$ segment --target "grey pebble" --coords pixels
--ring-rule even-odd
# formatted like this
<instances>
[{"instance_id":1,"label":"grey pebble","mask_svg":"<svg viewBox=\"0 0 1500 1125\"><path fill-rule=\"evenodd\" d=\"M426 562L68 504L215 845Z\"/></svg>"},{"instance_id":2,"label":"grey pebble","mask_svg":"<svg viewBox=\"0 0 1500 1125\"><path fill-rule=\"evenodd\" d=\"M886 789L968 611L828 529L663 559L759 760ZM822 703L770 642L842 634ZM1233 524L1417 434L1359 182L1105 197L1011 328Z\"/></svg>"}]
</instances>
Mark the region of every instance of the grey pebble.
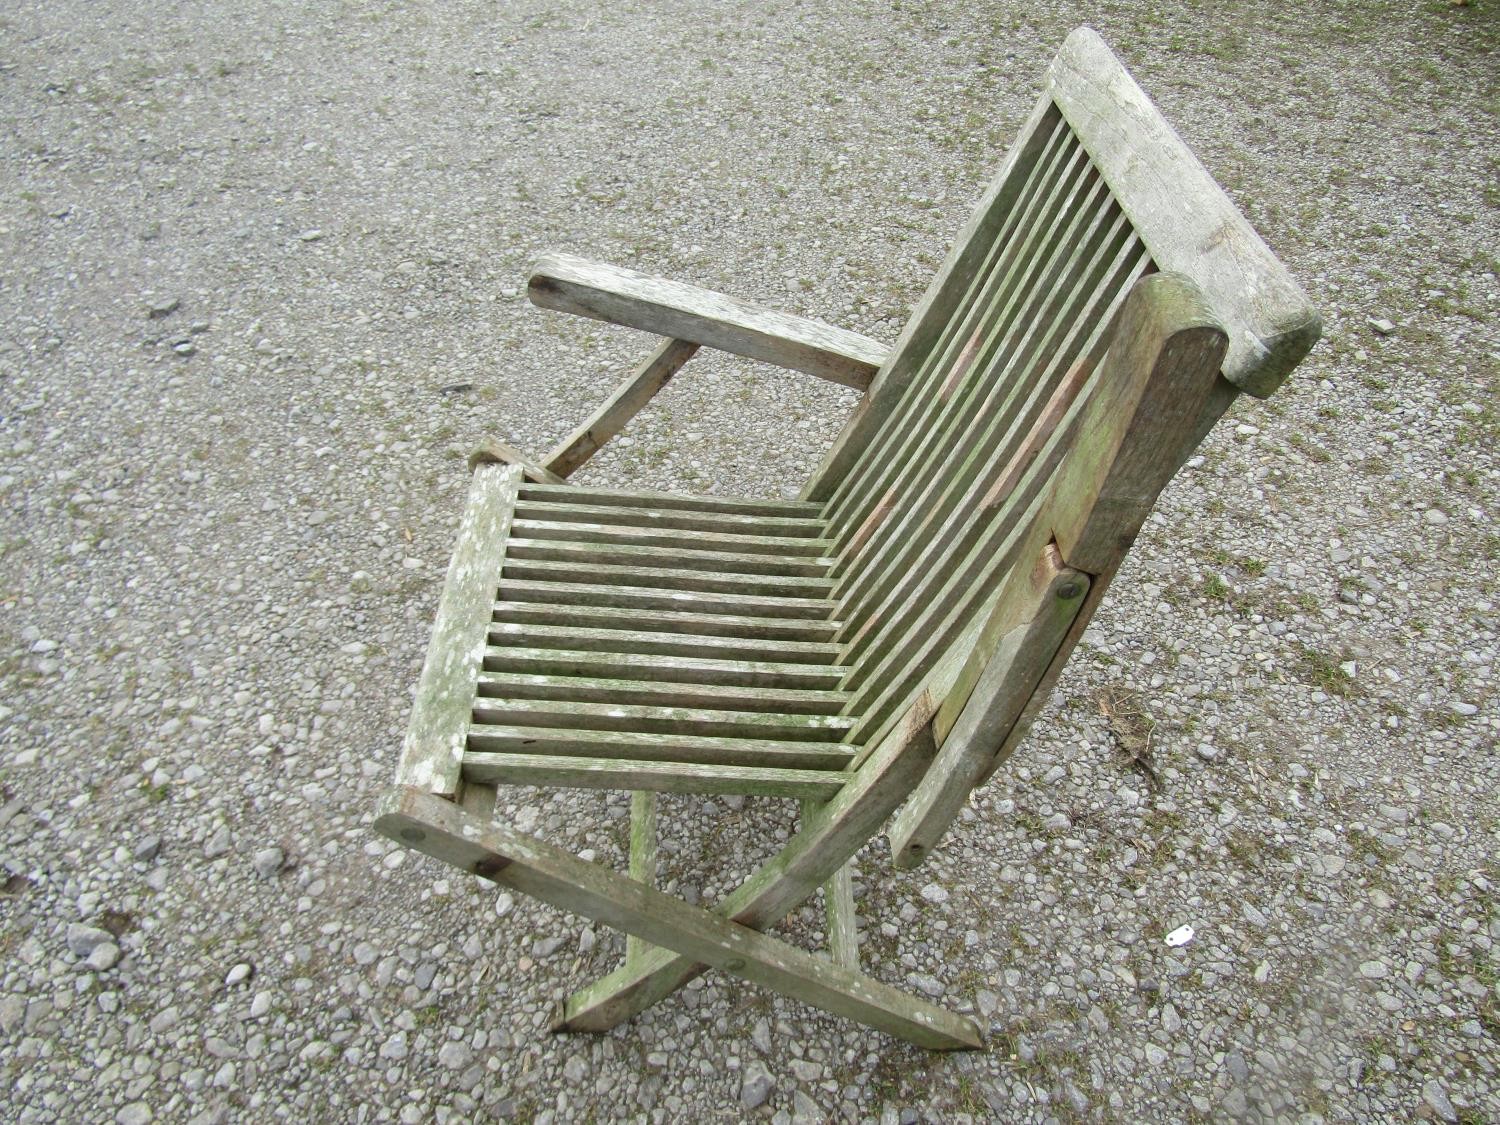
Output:
<instances>
[{"instance_id":1,"label":"grey pebble","mask_svg":"<svg viewBox=\"0 0 1500 1125\"><path fill-rule=\"evenodd\" d=\"M24 996L13 994L7 994L0 998L0 1033L9 1036L21 1027L27 1010L27 1002Z\"/></svg>"},{"instance_id":2,"label":"grey pebble","mask_svg":"<svg viewBox=\"0 0 1500 1125\"><path fill-rule=\"evenodd\" d=\"M799 1089L794 1092L792 1120L793 1125L819 1125L826 1120L826 1115L819 1105L803 1090Z\"/></svg>"},{"instance_id":3,"label":"grey pebble","mask_svg":"<svg viewBox=\"0 0 1500 1125\"><path fill-rule=\"evenodd\" d=\"M255 852L252 858L252 866L256 873L263 879L270 879L275 877L283 867L285 860L284 852L280 847L272 846Z\"/></svg>"},{"instance_id":4,"label":"grey pebble","mask_svg":"<svg viewBox=\"0 0 1500 1125\"><path fill-rule=\"evenodd\" d=\"M1434 1079L1430 1079L1423 1083L1422 1092L1422 1098L1443 1122L1457 1122L1459 1118L1458 1114L1441 1083Z\"/></svg>"},{"instance_id":5,"label":"grey pebble","mask_svg":"<svg viewBox=\"0 0 1500 1125\"><path fill-rule=\"evenodd\" d=\"M110 940L98 944L90 951L85 961L88 968L95 972L104 972L113 968L120 960L122 955L119 946Z\"/></svg>"},{"instance_id":6,"label":"grey pebble","mask_svg":"<svg viewBox=\"0 0 1500 1125\"><path fill-rule=\"evenodd\" d=\"M764 1055L770 1054L772 1049L771 1031L769 1021L760 1018L752 1028L751 1039L757 1050Z\"/></svg>"},{"instance_id":7,"label":"grey pebble","mask_svg":"<svg viewBox=\"0 0 1500 1125\"><path fill-rule=\"evenodd\" d=\"M177 1025L180 1015L178 1008L173 1006L164 1009L157 1013L150 1021L148 1025L150 1031L154 1034L160 1035L170 1030Z\"/></svg>"},{"instance_id":8,"label":"grey pebble","mask_svg":"<svg viewBox=\"0 0 1500 1125\"><path fill-rule=\"evenodd\" d=\"M228 852L232 844L232 835L228 825L221 825L213 834L205 845L204 850L205 857L211 860L220 857Z\"/></svg>"},{"instance_id":9,"label":"grey pebble","mask_svg":"<svg viewBox=\"0 0 1500 1125\"><path fill-rule=\"evenodd\" d=\"M114 942L114 935L105 930L79 923L70 923L67 928L65 940L67 947L76 957L86 958L101 944Z\"/></svg>"},{"instance_id":10,"label":"grey pebble","mask_svg":"<svg viewBox=\"0 0 1500 1125\"><path fill-rule=\"evenodd\" d=\"M745 1068L740 1087L740 1104L747 1109L755 1109L766 1101L774 1085L773 1078L760 1060L752 1060Z\"/></svg>"}]
</instances>

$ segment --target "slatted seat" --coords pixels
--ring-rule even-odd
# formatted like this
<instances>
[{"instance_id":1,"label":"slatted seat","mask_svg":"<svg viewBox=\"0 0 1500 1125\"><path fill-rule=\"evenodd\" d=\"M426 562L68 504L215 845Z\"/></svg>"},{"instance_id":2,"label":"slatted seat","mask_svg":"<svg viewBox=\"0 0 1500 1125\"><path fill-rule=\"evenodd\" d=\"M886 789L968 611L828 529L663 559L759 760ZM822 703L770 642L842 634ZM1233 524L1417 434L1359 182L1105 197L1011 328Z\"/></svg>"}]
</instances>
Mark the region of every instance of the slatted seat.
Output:
<instances>
[{"instance_id":1,"label":"slatted seat","mask_svg":"<svg viewBox=\"0 0 1500 1125\"><path fill-rule=\"evenodd\" d=\"M1316 342L1320 326L1305 297L1095 34L1070 35L1026 128L895 347L683 285L562 255L542 259L529 282L534 303L651 330L668 337L594 416L540 460L495 443L480 451L396 780L376 822L379 831L478 874L628 931L625 965L567 1001L558 1026L575 1031L611 1028L713 965L934 1048L977 1045L974 1023L859 973L849 857L887 824L894 866L915 867L939 843L972 789L991 775L1021 740L1163 487L1239 392L1269 395ZM580 488L565 481L703 345L740 353L864 389L859 409L795 503ZM688 907L653 888L658 791L800 798L801 827L789 843L737 890L710 908ZM628 876L590 864L493 818L497 784L611 788L633 793ZM820 959L763 933L823 885L831 955Z\"/></svg>"},{"instance_id":2,"label":"slatted seat","mask_svg":"<svg viewBox=\"0 0 1500 1125\"><path fill-rule=\"evenodd\" d=\"M485 468L502 483L508 530L475 547L499 571L462 758L461 778L482 784L541 784L825 799L838 791L858 748L847 741L856 723L843 713L849 703L830 574L835 561L820 505L657 496L524 483L519 468Z\"/></svg>"}]
</instances>

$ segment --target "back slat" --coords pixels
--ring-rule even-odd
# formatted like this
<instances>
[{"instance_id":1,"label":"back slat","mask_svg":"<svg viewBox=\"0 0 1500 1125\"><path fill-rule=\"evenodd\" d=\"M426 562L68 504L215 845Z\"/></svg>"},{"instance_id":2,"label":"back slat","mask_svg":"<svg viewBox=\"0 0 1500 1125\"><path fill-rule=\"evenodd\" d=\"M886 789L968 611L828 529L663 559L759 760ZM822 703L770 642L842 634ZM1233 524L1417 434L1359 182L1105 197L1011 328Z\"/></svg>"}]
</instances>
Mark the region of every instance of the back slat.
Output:
<instances>
[{"instance_id":1,"label":"back slat","mask_svg":"<svg viewBox=\"0 0 1500 1125\"><path fill-rule=\"evenodd\" d=\"M941 329L930 352L920 362L886 422L857 462L857 469L846 474L829 500L825 511L836 538L844 543L882 496L901 465L910 459L905 452L923 430L931 411L938 405L945 361L951 365L981 314L984 294L992 293L1023 247L1017 240L1063 172L1067 145L1066 125L1059 122L997 235L984 264Z\"/></svg>"},{"instance_id":2,"label":"back slat","mask_svg":"<svg viewBox=\"0 0 1500 1125\"><path fill-rule=\"evenodd\" d=\"M927 542L921 528L931 528L949 514L951 506L933 507L939 496L954 504L987 468L1007 462L1013 443L1025 434L1024 424L1050 395L1053 388L1082 357L1075 351L1079 328L1099 321L1099 280L1109 289L1109 267L1120 259L1126 234L1117 213L1111 222L1106 208L1080 238L1082 254L1063 250L1037 264L1039 276L1027 299L1004 310L983 350L983 364L932 423L933 436L927 456L908 466L898 486L905 495L897 517L889 520L883 546L850 562L836 591L846 602L846 618L856 630L863 622L855 619L895 573L903 553L909 558L914 548L926 546L945 552L947 544Z\"/></svg>"},{"instance_id":3,"label":"back slat","mask_svg":"<svg viewBox=\"0 0 1500 1125\"><path fill-rule=\"evenodd\" d=\"M1089 370L1097 362L1110 316L1146 264L1138 245L1132 239L1116 249L1102 266L1102 284L1069 300L1045 337L1038 341L1045 349L1021 348L984 392L973 430L947 466L934 466L912 479L913 498L878 549L867 553L860 568L847 575L842 592L845 625L840 638L853 643L874 615L888 616L921 585L948 568L945 561L962 555L970 545L979 504L999 482L1018 447L1059 384L1082 363ZM851 662L860 655L857 644L845 658ZM1050 353L1050 358L1036 355L1038 349Z\"/></svg>"},{"instance_id":4,"label":"back slat","mask_svg":"<svg viewBox=\"0 0 1500 1125\"><path fill-rule=\"evenodd\" d=\"M1048 482L1069 453L1070 426L1096 388L1091 376L1108 346L1110 324L1132 285L1155 267L1141 242L1068 124L1056 119L1021 185L1012 193L1000 235L920 361L881 430L871 439L824 506L830 536L841 548L832 598L838 605L848 715L856 721L847 741L869 744L988 607L1012 566L1029 564L1048 539Z\"/></svg>"}]
</instances>

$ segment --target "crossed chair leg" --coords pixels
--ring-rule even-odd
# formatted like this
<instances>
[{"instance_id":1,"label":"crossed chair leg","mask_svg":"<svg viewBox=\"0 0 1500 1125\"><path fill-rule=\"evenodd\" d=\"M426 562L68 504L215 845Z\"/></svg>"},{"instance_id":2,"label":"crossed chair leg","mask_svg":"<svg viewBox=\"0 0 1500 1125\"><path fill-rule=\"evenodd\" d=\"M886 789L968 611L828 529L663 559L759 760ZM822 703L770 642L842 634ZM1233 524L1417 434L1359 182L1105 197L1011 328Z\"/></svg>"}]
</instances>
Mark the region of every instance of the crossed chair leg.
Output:
<instances>
[{"instance_id":1,"label":"crossed chair leg","mask_svg":"<svg viewBox=\"0 0 1500 1125\"><path fill-rule=\"evenodd\" d=\"M835 876L892 811L934 757L931 723L935 708L925 693L842 791L807 816L792 841L714 909L696 908L643 882L592 863L443 798L412 787L394 789L381 802L375 826L384 835L482 877L621 930L639 939L624 966L568 998L555 1025L557 1030L604 1031L644 1010L713 967L931 1049L972 1049L983 1045L976 1022L880 982L835 958L817 956L764 933Z\"/></svg>"}]
</instances>

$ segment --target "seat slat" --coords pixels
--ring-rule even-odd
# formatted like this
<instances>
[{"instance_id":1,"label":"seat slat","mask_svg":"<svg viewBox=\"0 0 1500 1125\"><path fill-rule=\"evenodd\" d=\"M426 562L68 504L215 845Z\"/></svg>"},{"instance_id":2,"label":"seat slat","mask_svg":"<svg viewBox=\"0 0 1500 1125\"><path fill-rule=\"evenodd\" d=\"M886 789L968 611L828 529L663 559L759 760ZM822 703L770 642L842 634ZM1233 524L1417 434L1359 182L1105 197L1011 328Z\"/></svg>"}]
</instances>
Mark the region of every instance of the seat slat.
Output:
<instances>
[{"instance_id":1,"label":"seat slat","mask_svg":"<svg viewBox=\"0 0 1500 1125\"><path fill-rule=\"evenodd\" d=\"M568 521L546 521L519 517L514 520L512 535L518 539L603 545L666 548L678 553L685 551L713 551L728 554L762 554L800 558L811 557L827 558L832 556L834 543L820 538L784 537L755 533L724 533L666 528L646 528L630 525Z\"/></svg>"},{"instance_id":2,"label":"seat slat","mask_svg":"<svg viewBox=\"0 0 1500 1125\"><path fill-rule=\"evenodd\" d=\"M778 617L701 613L661 610L632 606L629 615L623 615L619 608L538 601L505 600L495 603L494 620L536 625L568 626L581 629L622 628L628 626L656 632L673 632L693 635L750 638L785 641L822 642L830 641L839 626L839 621L804 621ZM516 584L506 583L508 592Z\"/></svg>"},{"instance_id":3,"label":"seat slat","mask_svg":"<svg viewBox=\"0 0 1500 1125\"><path fill-rule=\"evenodd\" d=\"M518 648L499 648L491 646L485 649L484 664L485 670L594 678L630 678L690 684L739 684L763 687L836 688L847 670L837 666L592 652L581 650Z\"/></svg>"},{"instance_id":4,"label":"seat slat","mask_svg":"<svg viewBox=\"0 0 1500 1125\"><path fill-rule=\"evenodd\" d=\"M502 572L501 593L514 597L514 587L506 580L517 579L555 583L594 583L604 587L643 587L649 590L674 592L667 600L685 606L699 604L733 604L727 599L710 599L696 603L688 595L694 592L744 596L777 600L775 595L786 594L785 603L794 609L793 602L809 599L823 602L830 614L835 605L825 599L833 583L825 577L728 573L608 564L604 562L564 561L556 559L516 558L508 555Z\"/></svg>"},{"instance_id":5,"label":"seat slat","mask_svg":"<svg viewBox=\"0 0 1500 1125\"><path fill-rule=\"evenodd\" d=\"M626 629L593 629L564 626L524 624L516 622L495 622L489 629L490 644L502 647L581 649L596 652L632 653L734 660L773 660L790 663L833 664L844 646L838 644L781 640L763 640Z\"/></svg>"},{"instance_id":6,"label":"seat slat","mask_svg":"<svg viewBox=\"0 0 1500 1125\"><path fill-rule=\"evenodd\" d=\"M513 570L500 585L501 605L508 601L553 606L564 602L569 610L575 608L661 611L667 615L680 613L685 618L703 616L735 621L767 621L770 626L806 627L839 626L833 615L836 603L814 596L777 597L731 592L673 589L623 583L590 582L523 579ZM543 563L521 569L537 571ZM826 591L826 580L815 588Z\"/></svg>"},{"instance_id":7,"label":"seat slat","mask_svg":"<svg viewBox=\"0 0 1500 1125\"><path fill-rule=\"evenodd\" d=\"M828 571L832 559L757 555L704 550L670 549L624 545L581 543L512 537L507 544L507 560L560 562L589 567L606 565L644 567L666 571L710 571L735 575L765 575L783 577L822 578Z\"/></svg>"},{"instance_id":8,"label":"seat slat","mask_svg":"<svg viewBox=\"0 0 1500 1125\"><path fill-rule=\"evenodd\" d=\"M822 536L826 524L822 519L796 516L746 515L723 512L700 512L681 509L658 509L617 505L554 502L549 500L521 501L516 506L516 517L520 519L610 524L634 527L701 531L728 534L760 534L772 536L816 539Z\"/></svg>"},{"instance_id":9,"label":"seat slat","mask_svg":"<svg viewBox=\"0 0 1500 1125\"><path fill-rule=\"evenodd\" d=\"M462 759L465 778L489 784L509 784L640 790L706 794L732 794L827 800L837 794L848 778L843 772L670 762L554 757L543 755L466 753Z\"/></svg>"},{"instance_id":10,"label":"seat slat","mask_svg":"<svg viewBox=\"0 0 1500 1125\"><path fill-rule=\"evenodd\" d=\"M837 689L762 687L739 684L690 684L637 679L626 676L610 678L528 673L484 671L479 674L476 690L481 697L630 704L669 707L738 710L764 710L768 712L832 716L841 713L851 696Z\"/></svg>"},{"instance_id":11,"label":"seat slat","mask_svg":"<svg viewBox=\"0 0 1500 1125\"><path fill-rule=\"evenodd\" d=\"M843 716L778 713L773 711L723 710L694 707L625 704L617 702L595 702L479 696L472 709L475 721L487 724L533 727L623 731L628 730L659 734L686 734L734 738L764 738L782 741L840 742L854 725L854 720Z\"/></svg>"},{"instance_id":12,"label":"seat slat","mask_svg":"<svg viewBox=\"0 0 1500 1125\"><path fill-rule=\"evenodd\" d=\"M854 755L853 748L837 744L690 734L547 728L472 723L467 742L470 752L544 755L574 758L611 758L624 761L667 761L714 765L763 766L792 769L837 770L847 765Z\"/></svg>"},{"instance_id":13,"label":"seat slat","mask_svg":"<svg viewBox=\"0 0 1500 1125\"><path fill-rule=\"evenodd\" d=\"M527 483L521 487L520 500L570 504L606 505L632 509L636 508L736 515L820 519L823 504L804 501L761 500L716 497L707 495L693 496L653 491L633 491L586 488L573 485L544 485Z\"/></svg>"}]
</instances>

